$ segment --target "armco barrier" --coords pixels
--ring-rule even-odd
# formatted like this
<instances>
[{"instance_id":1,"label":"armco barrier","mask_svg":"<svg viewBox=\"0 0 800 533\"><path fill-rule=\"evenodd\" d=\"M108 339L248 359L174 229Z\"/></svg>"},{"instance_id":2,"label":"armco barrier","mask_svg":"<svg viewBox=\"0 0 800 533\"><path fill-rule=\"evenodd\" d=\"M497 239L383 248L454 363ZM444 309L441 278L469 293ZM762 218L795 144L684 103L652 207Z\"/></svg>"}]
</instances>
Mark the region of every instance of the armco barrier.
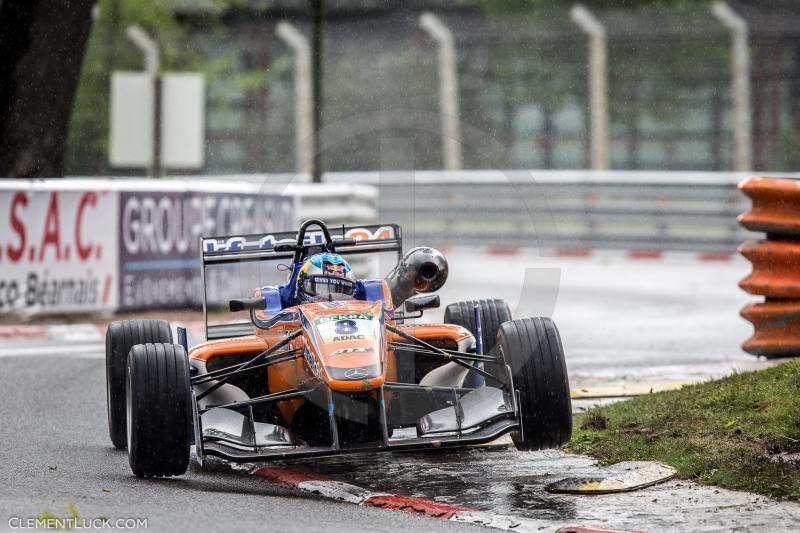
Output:
<instances>
[{"instance_id":1,"label":"armco barrier","mask_svg":"<svg viewBox=\"0 0 800 533\"><path fill-rule=\"evenodd\" d=\"M800 356L800 182L786 179L752 178L741 183L738 188L752 200L752 209L738 217L740 223L745 229L767 233L765 240L745 242L738 248L742 255L752 263L752 272L739 283L740 287L750 294L764 296L764 301L747 305L740 314L754 325L754 335L743 344L743 349L749 353L769 357Z\"/></svg>"},{"instance_id":2,"label":"armco barrier","mask_svg":"<svg viewBox=\"0 0 800 533\"><path fill-rule=\"evenodd\" d=\"M641 257L667 251L690 251L712 258L735 253L738 245L748 237L748 232L736 223L736 216L747 208L747 200L735 187L747 175L741 173L716 172L606 171L574 170L520 170L508 171L487 169L456 171L421 170L405 171L352 171L323 173L323 183L372 186L378 220L401 224L406 244L415 245L488 247L496 250L537 249L544 255L564 251L585 255L589 250L629 250ZM289 188L308 183L311 177L300 174L255 174L215 177ZM779 177L800 178L800 174L784 174Z\"/></svg>"},{"instance_id":3,"label":"armco barrier","mask_svg":"<svg viewBox=\"0 0 800 533\"><path fill-rule=\"evenodd\" d=\"M322 175L324 184L360 184L372 186L378 220L402 224L405 244L416 245L489 247L495 249L537 249L543 254L564 250L582 254L594 249L629 250L641 256L664 251L691 251L711 257L735 253L737 246L748 237L748 232L736 223L736 216L747 208L747 200L735 187L747 175L730 172L593 171L583 170L484 170L444 171L431 170L330 172ZM310 176L283 174L259 174L212 177L263 183L286 188L308 183ZM797 178L800 174L786 174L781 176Z\"/></svg>"},{"instance_id":4,"label":"armco barrier","mask_svg":"<svg viewBox=\"0 0 800 533\"><path fill-rule=\"evenodd\" d=\"M399 172L344 172L324 174L326 182L373 184L379 191L378 211L380 219L402 223L405 241L448 246L493 246L498 248L521 247L543 250L623 249L649 253L661 251L690 251L704 253L733 253L748 233L736 223L736 216L746 208L746 199L735 188L744 175L720 172L567 171L520 171L474 170L453 172L431 171Z\"/></svg>"},{"instance_id":5,"label":"armco barrier","mask_svg":"<svg viewBox=\"0 0 800 533\"><path fill-rule=\"evenodd\" d=\"M0 309L0 313L41 314L87 313L160 308L183 308L199 304L202 293L199 276L199 240L201 236L287 230L298 226L300 219L319 214L334 223L363 223L376 221L376 190L366 185L335 184L278 186L242 180L183 179L179 180L99 179L58 179L50 180L0 180Z\"/></svg>"}]
</instances>

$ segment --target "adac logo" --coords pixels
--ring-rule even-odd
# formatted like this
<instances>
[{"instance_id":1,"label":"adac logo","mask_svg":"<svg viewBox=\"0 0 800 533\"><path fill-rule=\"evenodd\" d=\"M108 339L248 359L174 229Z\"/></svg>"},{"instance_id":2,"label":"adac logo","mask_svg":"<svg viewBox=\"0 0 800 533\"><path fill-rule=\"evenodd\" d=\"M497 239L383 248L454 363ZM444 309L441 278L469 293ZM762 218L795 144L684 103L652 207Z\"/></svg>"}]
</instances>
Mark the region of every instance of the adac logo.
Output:
<instances>
[{"instance_id":1,"label":"adac logo","mask_svg":"<svg viewBox=\"0 0 800 533\"><path fill-rule=\"evenodd\" d=\"M351 340L363 340L366 338L365 335L359 334L354 334L350 335L335 336L328 342L341 342Z\"/></svg>"}]
</instances>

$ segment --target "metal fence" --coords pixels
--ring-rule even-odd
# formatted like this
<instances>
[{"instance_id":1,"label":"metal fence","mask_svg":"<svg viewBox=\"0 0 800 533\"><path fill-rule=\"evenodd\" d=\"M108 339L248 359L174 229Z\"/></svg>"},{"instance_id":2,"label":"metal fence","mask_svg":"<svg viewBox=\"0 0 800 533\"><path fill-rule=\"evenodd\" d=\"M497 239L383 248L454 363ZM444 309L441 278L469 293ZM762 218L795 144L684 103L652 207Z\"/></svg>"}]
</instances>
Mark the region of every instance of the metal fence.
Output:
<instances>
[{"instance_id":1,"label":"metal fence","mask_svg":"<svg viewBox=\"0 0 800 533\"><path fill-rule=\"evenodd\" d=\"M587 36L570 20L570 3L539 2L515 11L503 2L424 0L389 2L373 0L344 0L330 3L324 37L323 125L336 129L337 144L322 154L325 170L379 169L386 143L402 126L389 124L380 133L368 127L382 114L392 119L391 110L429 111L430 121L414 129L415 167L442 168L444 160L439 137L437 47L418 22L422 12L433 11L453 32L462 125L485 133L496 141L489 155L464 145L463 168L584 168L590 166L590 128ZM711 15L710 2L655 3L643 8L608 7L592 9L607 33L610 169L725 170L734 168L734 136L729 31ZM311 35L306 1L235 2L225 16L216 16L211 2L174 1L180 36L155 35L163 41L179 43L163 61L168 70L202 70L208 80L206 173L285 172L295 169L294 54L276 33L279 22L290 22L305 36ZM800 4L792 0L730 1L731 6L748 22L751 55L753 167L758 170L795 170L800 164ZM109 169L107 162L109 72L140 68L141 60L123 38L124 27L106 27L102 16L92 32L75 110L67 158L68 174L128 174L130 169Z\"/></svg>"}]
</instances>

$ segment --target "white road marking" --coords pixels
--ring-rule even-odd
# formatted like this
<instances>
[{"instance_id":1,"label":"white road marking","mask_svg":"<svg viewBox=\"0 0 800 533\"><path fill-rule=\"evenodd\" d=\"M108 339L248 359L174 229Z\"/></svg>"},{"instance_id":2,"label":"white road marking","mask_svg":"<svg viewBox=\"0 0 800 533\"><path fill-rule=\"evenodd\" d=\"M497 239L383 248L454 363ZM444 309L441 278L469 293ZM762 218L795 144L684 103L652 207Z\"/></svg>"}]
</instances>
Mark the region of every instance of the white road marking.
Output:
<instances>
[{"instance_id":1,"label":"white road marking","mask_svg":"<svg viewBox=\"0 0 800 533\"><path fill-rule=\"evenodd\" d=\"M101 359L105 357L104 350L104 345L100 343L94 343L92 344L68 345L58 345L54 344L27 346L9 347L0 348L0 358L7 357L25 357L48 356L62 356L76 358L84 358Z\"/></svg>"},{"instance_id":2,"label":"white road marking","mask_svg":"<svg viewBox=\"0 0 800 533\"><path fill-rule=\"evenodd\" d=\"M98 325L92 324L66 324L64 325L53 325L47 326L47 332L49 339L53 341L70 343L77 342L81 342L85 343L92 342L100 342L104 340L104 335L100 330Z\"/></svg>"},{"instance_id":3,"label":"white road marking","mask_svg":"<svg viewBox=\"0 0 800 533\"><path fill-rule=\"evenodd\" d=\"M617 385L603 386L576 387L571 389L571 399L590 399L624 397L629 397L679 389L686 385L692 385L700 381L687 381L640 383L625 383Z\"/></svg>"}]
</instances>

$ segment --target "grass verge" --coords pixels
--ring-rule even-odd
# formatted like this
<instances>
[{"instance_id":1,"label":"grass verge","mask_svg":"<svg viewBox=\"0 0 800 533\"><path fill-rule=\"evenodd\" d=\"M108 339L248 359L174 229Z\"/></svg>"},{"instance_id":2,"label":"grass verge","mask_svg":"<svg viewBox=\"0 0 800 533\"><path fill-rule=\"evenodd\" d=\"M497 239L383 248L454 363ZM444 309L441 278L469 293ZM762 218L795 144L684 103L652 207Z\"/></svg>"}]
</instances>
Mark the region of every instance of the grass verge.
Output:
<instances>
[{"instance_id":1,"label":"grass verge","mask_svg":"<svg viewBox=\"0 0 800 533\"><path fill-rule=\"evenodd\" d=\"M585 414L577 415L571 445L573 451L594 456L607 463L629 460L656 460L675 467L679 477L710 485L755 492L778 498L800 500L800 361L790 361L762 371L737 374L721 380L685 387L679 390L636 397L630 400L592 409Z\"/></svg>"}]
</instances>

